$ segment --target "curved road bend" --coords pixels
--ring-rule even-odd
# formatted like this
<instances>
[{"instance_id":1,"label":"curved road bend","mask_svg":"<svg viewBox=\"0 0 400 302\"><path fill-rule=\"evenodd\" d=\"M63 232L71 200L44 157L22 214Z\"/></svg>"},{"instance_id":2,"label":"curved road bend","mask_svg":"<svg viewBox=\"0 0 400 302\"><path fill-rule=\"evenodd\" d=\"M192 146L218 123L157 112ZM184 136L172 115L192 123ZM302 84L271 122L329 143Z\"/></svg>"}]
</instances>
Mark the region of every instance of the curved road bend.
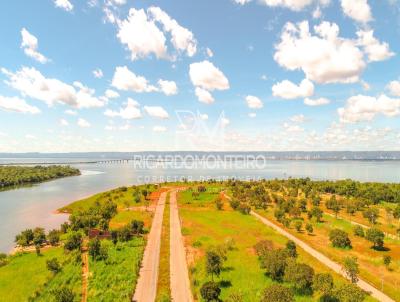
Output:
<instances>
[{"instance_id":1,"label":"curved road bend","mask_svg":"<svg viewBox=\"0 0 400 302\"><path fill-rule=\"evenodd\" d=\"M193 300L188 273L188 269L183 239L181 231L181 227L176 196L177 191L175 190L170 192L170 282L172 301L177 302L192 302Z\"/></svg>"},{"instance_id":2,"label":"curved road bend","mask_svg":"<svg viewBox=\"0 0 400 302\"><path fill-rule=\"evenodd\" d=\"M144 254L136 289L133 297L133 301L142 302L151 302L155 301L156 296L159 266L161 235L163 216L167 192L160 193L161 194L155 210L152 224Z\"/></svg>"},{"instance_id":3,"label":"curved road bend","mask_svg":"<svg viewBox=\"0 0 400 302\"><path fill-rule=\"evenodd\" d=\"M268 226L272 228L284 236L293 241L305 251L315 258L323 264L342 276L346 277L345 273L342 270L342 266L335 262L330 259L307 244L275 224L258 214L251 210L251 214L258 219L263 223ZM395 301L382 292L360 278L357 284L360 288L370 293L372 297L376 298L379 302L395 302Z\"/></svg>"}]
</instances>

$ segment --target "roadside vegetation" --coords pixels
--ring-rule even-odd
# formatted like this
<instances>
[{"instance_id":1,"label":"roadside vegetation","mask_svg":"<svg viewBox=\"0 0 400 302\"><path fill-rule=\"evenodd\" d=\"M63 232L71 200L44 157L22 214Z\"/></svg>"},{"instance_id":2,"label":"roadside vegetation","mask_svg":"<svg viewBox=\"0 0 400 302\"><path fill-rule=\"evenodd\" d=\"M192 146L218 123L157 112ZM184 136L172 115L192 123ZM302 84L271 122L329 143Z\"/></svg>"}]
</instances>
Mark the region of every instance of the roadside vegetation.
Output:
<instances>
[{"instance_id":1,"label":"roadside vegetation","mask_svg":"<svg viewBox=\"0 0 400 302\"><path fill-rule=\"evenodd\" d=\"M64 177L80 175L80 171L76 169L69 166L53 165L49 166L36 166L32 167L26 166L0 166L0 190L7 189L19 186L28 185Z\"/></svg>"}]
</instances>

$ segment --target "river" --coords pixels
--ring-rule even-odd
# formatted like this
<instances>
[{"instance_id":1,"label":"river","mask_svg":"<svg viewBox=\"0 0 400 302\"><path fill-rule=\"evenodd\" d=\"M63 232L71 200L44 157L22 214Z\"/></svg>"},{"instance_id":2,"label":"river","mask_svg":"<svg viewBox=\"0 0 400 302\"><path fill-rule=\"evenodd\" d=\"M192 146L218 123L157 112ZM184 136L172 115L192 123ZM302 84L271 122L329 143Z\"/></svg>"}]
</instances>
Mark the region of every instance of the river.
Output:
<instances>
[{"instance_id":1,"label":"river","mask_svg":"<svg viewBox=\"0 0 400 302\"><path fill-rule=\"evenodd\" d=\"M144 183L181 180L185 177L191 180L210 178L236 178L247 179L268 178L307 177L315 179L342 179L349 178L362 181L395 182L400 182L400 161L339 161L317 160L313 161L299 160L271 160L256 168L251 168L240 163L231 164L226 167L216 164L207 167L190 165L188 167L180 166L157 165L150 167L143 167L133 163L91 164L71 164L82 171L83 175L59 179L31 186L0 192L0 252L8 252L13 248L15 235L24 229L39 226L49 229L56 228L67 219L67 215L55 214L57 209L79 199L120 186ZM32 162L33 159L0 159L0 163L15 162ZM57 158L56 162L69 162L72 160ZM44 162L55 162L51 159L40 159ZM75 161L84 161L87 159L80 159Z\"/></svg>"}]
</instances>

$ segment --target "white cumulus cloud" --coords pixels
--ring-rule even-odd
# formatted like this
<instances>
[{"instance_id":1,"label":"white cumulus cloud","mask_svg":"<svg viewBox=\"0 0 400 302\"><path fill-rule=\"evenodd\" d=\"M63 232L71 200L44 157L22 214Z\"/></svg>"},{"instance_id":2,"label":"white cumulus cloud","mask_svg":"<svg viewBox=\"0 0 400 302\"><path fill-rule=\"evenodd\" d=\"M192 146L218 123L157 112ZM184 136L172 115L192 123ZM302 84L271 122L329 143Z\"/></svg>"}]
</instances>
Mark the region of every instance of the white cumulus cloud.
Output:
<instances>
[{"instance_id":1,"label":"white cumulus cloud","mask_svg":"<svg viewBox=\"0 0 400 302\"><path fill-rule=\"evenodd\" d=\"M214 66L214 64L206 60L204 61L190 64L189 74L192 82L194 86L202 88L210 91L217 90L224 90L229 89L229 82L228 80L221 70Z\"/></svg>"},{"instance_id":2,"label":"white cumulus cloud","mask_svg":"<svg viewBox=\"0 0 400 302\"><path fill-rule=\"evenodd\" d=\"M195 92L196 96L197 96L199 101L206 104L210 104L214 102L214 99L211 93L208 91L199 87L196 87Z\"/></svg>"},{"instance_id":3,"label":"white cumulus cloud","mask_svg":"<svg viewBox=\"0 0 400 302\"><path fill-rule=\"evenodd\" d=\"M104 106L104 102L94 96L95 90L91 89L76 81L71 85L65 83L57 79L44 77L39 71L34 68L23 67L22 69L14 73L2 68L1 71L9 78L6 82L8 85L19 91L25 96L40 100L50 106L56 103L63 103L78 108L87 108Z\"/></svg>"},{"instance_id":4,"label":"white cumulus cloud","mask_svg":"<svg viewBox=\"0 0 400 302\"><path fill-rule=\"evenodd\" d=\"M248 107L252 109L259 109L263 107L263 103L258 97L254 96L248 95L245 99Z\"/></svg>"},{"instance_id":5,"label":"white cumulus cloud","mask_svg":"<svg viewBox=\"0 0 400 302\"><path fill-rule=\"evenodd\" d=\"M330 100L326 98L316 98L318 99L305 98L304 100L304 104L308 106L319 106L326 105L330 103Z\"/></svg>"},{"instance_id":6,"label":"white cumulus cloud","mask_svg":"<svg viewBox=\"0 0 400 302\"><path fill-rule=\"evenodd\" d=\"M384 42L381 42L374 37L374 30L361 30L356 33L359 38L359 43L363 48L368 57L368 61L383 61L395 55L390 49L388 43Z\"/></svg>"},{"instance_id":7,"label":"white cumulus cloud","mask_svg":"<svg viewBox=\"0 0 400 302\"><path fill-rule=\"evenodd\" d=\"M396 96L400 96L400 81L391 81L387 86L386 88L389 90L390 94Z\"/></svg>"},{"instance_id":8,"label":"white cumulus cloud","mask_svg":"<svg viewBox=\"0 0 400 302\"><path fill-rule=\"evenodd\" d=\"M120 96L119 93L113 90L109 89L107 89L105 93L105 96L110 99L117 98Z\"/></svg>"},{"instance_id":9,"label":"white cumulus cloud","mask_svg":"<svg viewBox=\"0 0 400 302\"><path fill-rule=\"evenodd\" d=\"M168 96L172 95L176 95L178 92L178 88L175 82L173 81L164 80L160 79L158 82L160 89L164 94Z\"/></svg>"},{"instance_id":10,"label":"white cumulus cloud","mask_svg":"<svg viewBox=\"0 0 400 302\"><path fill-rule=\"evenodd\" d=\"M305 79L298 85L297 85L288 80L285 80L276 84L272 87L273 96L278 97L285 99L292 99L309 97L313 95L314 93L314 86L312 82L307 79Z\"/></svg>"},{"instance_id":11,"label":"white cumulus cloud","mask_svg":"<svg viewBox=\"0 0 400 302\"><path fill-rule=\"evenodd\" d=\"M150 116L156 118L164 119L168 119L169 118L169 114L168 113L165 109L160 106L144 106L144 111Z\"/></svg>"},{"instance_id":12,"label":"white cumulus cloud","mask_svg":"<svg viewBox=\"0 0 400 302\"><path fill-rule=\"evenodd\" d=\"M26 103L26 101L17 97L9 97L1 96L0 94L0 109L7 111L22 113L36 114L40 113L40 110L36 107L30 105Z\"/></svg>"},{"instance_id":13,"label":"white cumulus cloud","mask_svg":"<svg viewBox=\"0 0 400 302\"><path fill-rule=\"evenodd\" d=\"M344 14L358 22L363 23L367 23L372 20L372 18L371 9L367 1L368 0L341 0L341 4Z\"/></svg>"},{"instance_id":14,"label":"white cumulus cloud","mask_svg":"<svg viewBox=\"0 0 400 302\"><path fill-rule=\"evenodd\" d=\"M285 26L281 36L281 41L275 46L276 50L274 58L277 63L288 70L302 70L308 79L320 83L348 83L357 82L362 72L366 66L362 50L357 47L357 41L352 40L339 37L339 27L336 23L323 22L319 25L314 27L315 36L310 31L309 24L306 20L296 25L289 22Z\"/></svg>"},{"instance_id":15,"label":"white cumulus cloud","mask_svg":"<svg viewBox=\"0 0 400 302\"><path fill-rule=\"evenodd\" d=\"M374 119L377 114L382 114L389 117L393 117L400 114L400 99L391 98L385 95L382 95L378 97L374 97L362 95L357 95L349 98L347 101L345 106L338 109L338 113L340 118L340 121L344 123L355 123L363 121L370 121Z\"/></svg>"},{"instance_id":16,"label":"white cumulus cloud","mask_svg":"<svg viewBox=\"0 0 400 302\"><path fill-rule=\"evenodd\" d=\"M43 64L48 62L50 60L47 58L38 51L38 39L24 28L21 31L22 42L21 43L21 48L23 48L25 54L30 57Z\"/></svg>"},{"instance_id":17,"label":"white cumulus cloud","mask_svg":"<svg viewBox=\"0 0 400 302\"><path fill-rule=\"evenodd\" d=\"M154 86L149 84L147 79L145 77L136 75L135 73L129 70L127 66L118 66L115 70L111 85L116 88L120 90L138 92L148 92L157 91L157 88Z\"/></svg>"},{"instance_id":18,"label":"white cumulus cloud","mask_svg":"<svg viewBox=\"0 0 400 302\"><path fill-rule=\"evenodd\" d=\"M74 6L72 4L69 0L54 0L55 6L59 8L64 9L66 11L72 11Z\"/></svg>"},{"instance_id":19,"label":"white cumulus cloud","mask_svg":"<svg viewBox=\"0 0 400 302\"><path fill-rule=\"evenodd\" d=\"M77 124L79 127L86 128L91 127L91 124L89 122L82 118L79 118Z\"/></svg>"},{"instance_id":20,"label":"white cumulus cloud","mask_svg":"<svg viewBox=\"0 0 400 302\"><path fill-rule=\"evenodd\" d=\"M141 112L139 108L139 103L136 101L130 98L129 97L126 106L118 111L113 111L109 109L107 109L103 114L109 117L118 117L118 116L124 119L137 119L142 117Z\"/></svg>"}]
</instances>

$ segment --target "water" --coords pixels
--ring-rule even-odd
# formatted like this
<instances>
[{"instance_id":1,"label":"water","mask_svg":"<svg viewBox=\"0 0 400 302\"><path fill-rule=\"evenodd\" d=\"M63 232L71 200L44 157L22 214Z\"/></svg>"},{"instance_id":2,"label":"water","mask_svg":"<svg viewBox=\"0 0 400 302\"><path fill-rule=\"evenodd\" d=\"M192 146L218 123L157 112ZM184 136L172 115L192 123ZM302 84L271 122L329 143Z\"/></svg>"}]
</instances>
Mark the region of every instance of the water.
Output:
<instances>
[{"instance_id":1,"label":"water","mask_svg":"<svg viewBox=\"0 0 400 302\"><path fill-rule=\"evenodd\" d=\"M15 235L24 229L39 226L49 229L57 227L67 219L67 215L55 214L57 209L79 199L120 186L151 182L171 181L180 180L185 177L191 180L209 178L241 178L245 179L266 178L309 177L315 179L340 179L349 178L362 181L395 182L400 182L400 161L314 161L278 160L267 162L265 167L258 169L251 169L247 167L243 167L241 163L237 163L226 169L219 168L211 169L198 168L192 169L164 167L152 168L138 168L134 163L114 164L75 164L71 165L83 171L81 176L69 177L18 189L0 192L0 251L8 252L13 248ZM35 159L0 159L0 163L15 162L62 162L71 161L71 159ZM94 160L90 159L73 159L77 161Z\"/></svg>"}]
</instances>

